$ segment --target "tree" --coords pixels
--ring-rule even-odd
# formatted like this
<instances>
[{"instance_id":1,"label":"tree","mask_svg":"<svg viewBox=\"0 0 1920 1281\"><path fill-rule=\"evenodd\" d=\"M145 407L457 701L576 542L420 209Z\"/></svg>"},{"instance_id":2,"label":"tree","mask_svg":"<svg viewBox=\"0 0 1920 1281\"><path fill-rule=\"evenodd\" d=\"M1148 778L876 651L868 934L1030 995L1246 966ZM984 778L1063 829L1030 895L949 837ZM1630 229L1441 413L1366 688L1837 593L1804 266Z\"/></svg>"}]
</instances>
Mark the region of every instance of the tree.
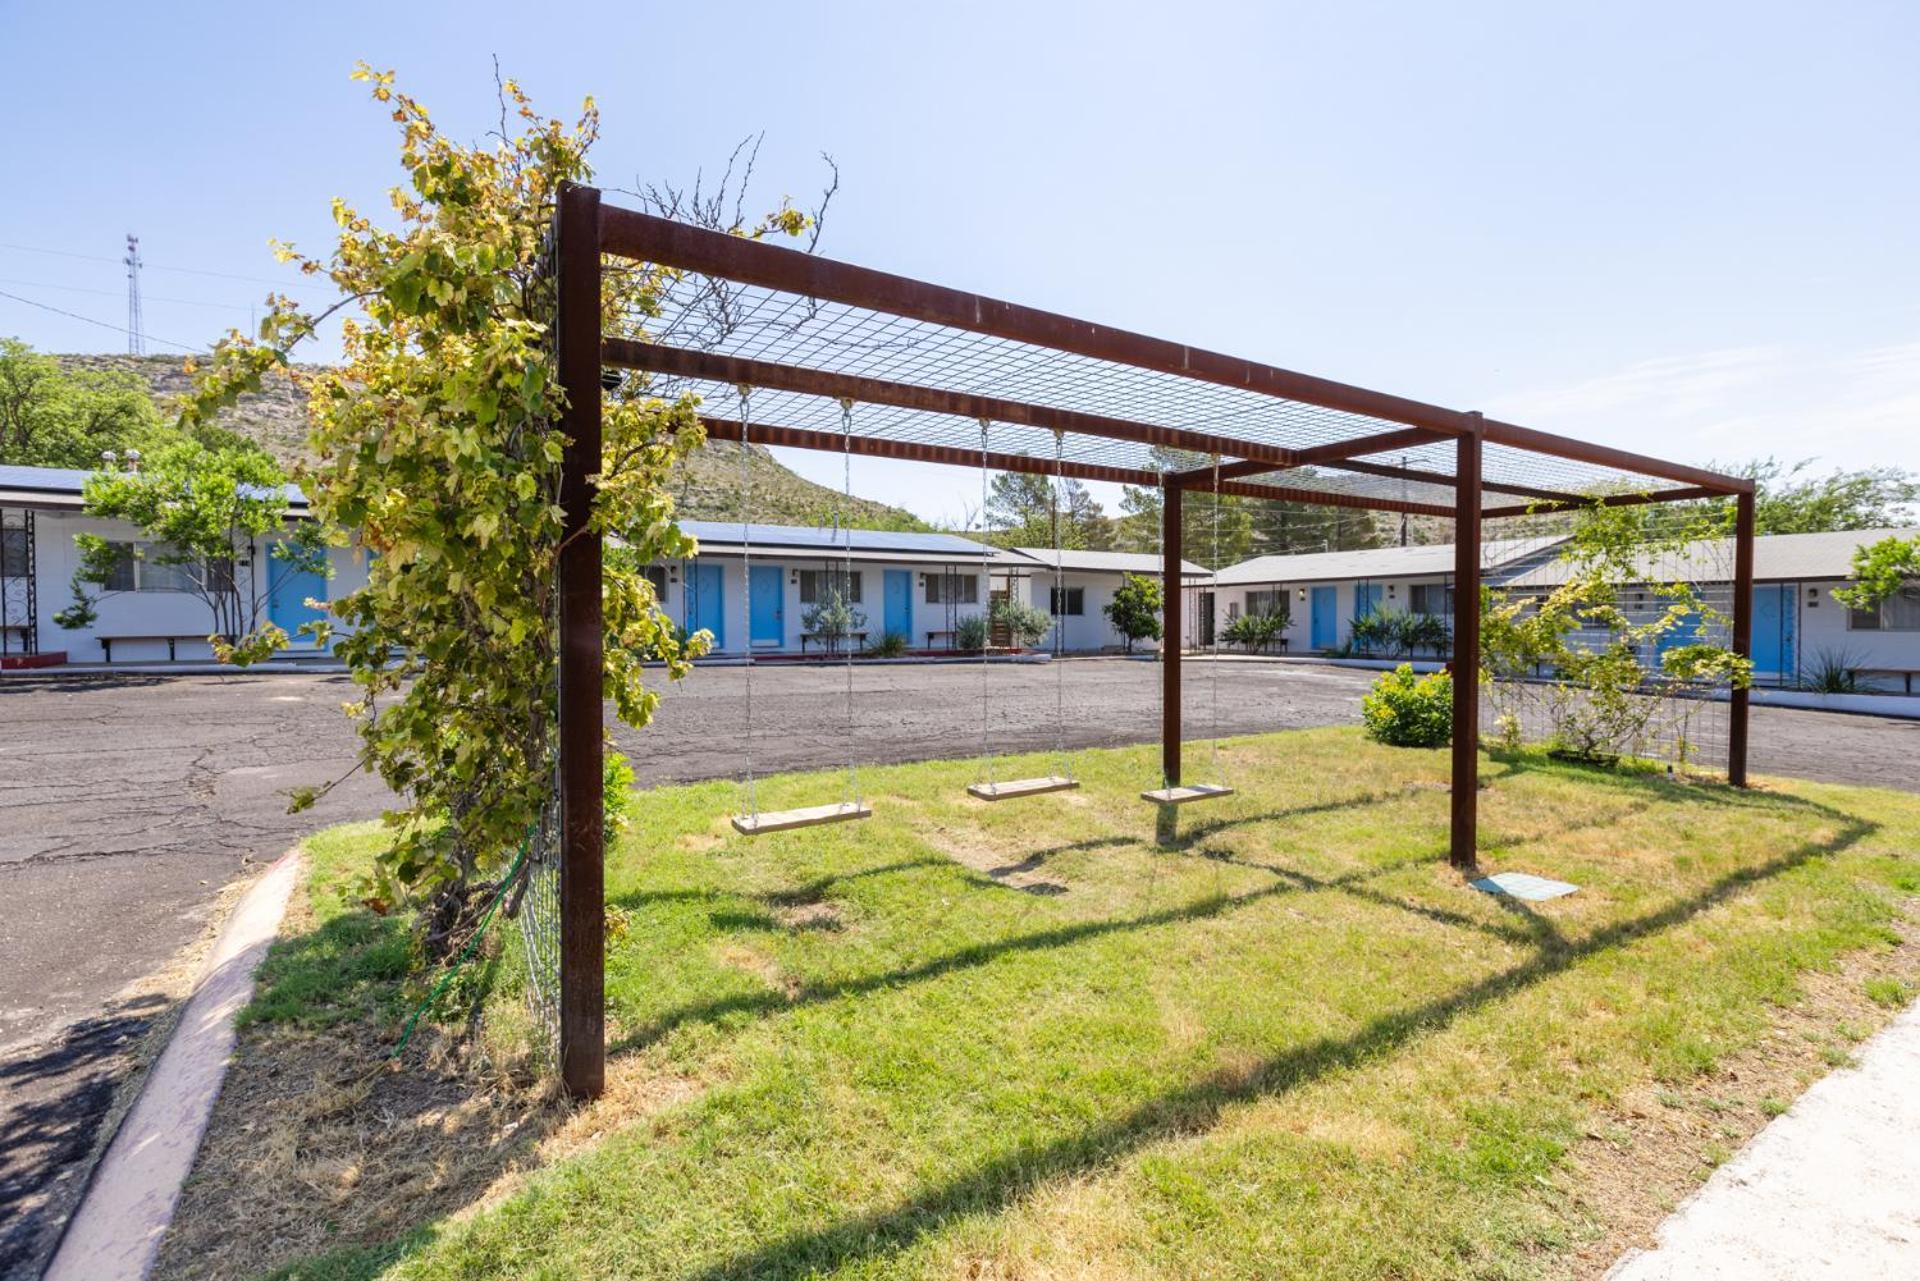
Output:
<instances>
[{"instance_id":1,"label":"tree","mask_svg":"<svg viewBox=\"0 0 1920 1281\"><path fill-rule=\"evenodd\" d=\"M864 630L868 622L866 614L838 590L828 589L821 599L803 612L802 625L805 632L825 640L829 653L838 653L843 642L851 646L853 634Z\"/></svg>"},{"instance_id":2,"label":"tree","mask_svg":"<svg viewBox=\"0 0 1920 1281\"><path fill-rule=\"evenodd\" d=\"M514 81L501 83L501 126L488 143L466 146L441 134L417 101L394 88L394 75L361 65L354 73L398 127L403 185L391 192L391 230L336 200L337 244L322 258L280 245L278 256L337 289L342 301L317 314L275 297L257 339L231 333L200 376L185 419L197 422L282 369L306 388L315 462L298 473L318 515L333 526L357 528L374 552L367 586L334 600L331 612L353 630L337 647L358 685L359 764L376 772L406 803L386 816L394 839L378 860L376 894L436 894L429 923L453 922L477 899L473 882L508 865L510 854L541 821L552 793L558 635L554 574L564 528L559 492L564 396L556 380L548 236L561 184L586 180L599 117L590 98L574 125L540 116ZM608 562L603 582L606 691L624 722L645 726L659 696L644 680L643 656L662 658L669 679L683 675L710 637L679 638L638 567L691 555L693 542L674 525L669 470L704 439L693 398L662 399L645 376L629 376L605 395L603 460L591 520L596 532L617 535L634 553ZM602 332L641 342L674 274L649 264L609 259L603 272ZM334 311L345 309L342 364L323 370L295 369L288 353ZM722 227L742 236L804 235L818 220L785 204L757 222ZM444 943L444 928L430 923L430 943ZM719 307L717 325L738 311Z\"/></svg>"},{"instance_id":3,"label":"tree","mask_svg":"<svg viewBox=\"0 0 1920 1281\"><path fill-rule=\"evenodd\" d=\"M1920 534L1907 538L1893 536L1856 548L1853 554L1850 575L1853 585L1834 591L1834 597L1838 602L1852 609L1873 612L1909 584L1920 580Z\"/></svg>"},{"instance_id":4,"label":"tree","mask_svg":"<svg viewBox=\"0 0 1920 1281\"><path fill-rule=\"evenodd\" d=\"M1790 465L1771 457L1741 464L1715 467L1751 479L1756 483L1755 532L1762 535L1872 529L1909 523L1915 502L1920 502L1920 475L1891 465L1837 471L1824 475L1805 475L1817 460L1808 457Z\"/></svg>"},{"instance_id":5,"label":"tree","mask_svg":"<svg viewBox=\"0 0 1920 1281\"><path fill-rule=\"evenodd\" d=\"M990 482L986 508L986 526L1003 532L1001 541L1010 546L1054 546L1057 518L1059 545L1069 549L1106 549L1113 543L1109 523L1097 501L1079 480L1021 472L998 472Z\"/></svg>"},{"instance_id":6,"label":"tree","mask_svg":"<svg viewBox=\"0 0 1920 1281\"><path fill-rule=\"evenodd\" d=\"M1135 641L1143 639L1159 640L1162 636L1161 611L1162 602L1161 587L1151 577L1128 573L1102 611L1125 640L1125 652L1131 655Z\"/></svg>"},{"instance_id":7,"label":"tree","mask_svg":"<svg viewBox=\"0 0 1920 1281\"><path fill-rule=\"evenodd\" d=\"M1650 582L1646 567L1696 541L1726 534L1725 510L1714 521L1700 515L1688 526L1676 526L1672 515L1646 506L1595 507L1582 510L1558 558L1566 567L1565 580L1543 598L1483 588L1480 678L1488 690L1501 736L1516 746L1521 732L1520 702L1537 697L1545 706L1553 750L1581 759L1611 762L1651 736L1673 706L1683 722L1697 700L1672 698L1698 683L1725 683L1737 689L1751 683L1751 662L1711 638L1728 630L1729 619L1708 605L1690 581ZM1629 589L1650 599L1651 608L1634 612L1625 603ZM1556 678L1535 686L1528 679L1544 673Z\"/></svg>"},{"instance_id":8,"label":"tree","mask_svg":"<svg viewBox=\"0 0 1920 1281\"><path fill-rule=\"evenodd\" d=\"M168 435L145 382L132 372L97 370L64 370L58 361L13 338L0 338L0 464L87 469L98 467L107 450L122 454L132 447L151 453Z\"/></svg>"},{"instance_id":9,"label":"tree","mask_svg":"<svg viewBox=\"0 0 1920 1281\"><path fill-rule=\"evenodd\" d=\"M238 445L213 450L194 440L180 440L145 458L138 469L105 469L88 478L83 494L87 515L129 522L153 540L146 548L131 548L88 532L75 535L82 562L73 579L74 601L54 619L63 628L87 627L97 619L96 602L128 588L136 559L179 571L168 576L176 587L200 599L210 610L212 643L219 658L243 667L286 646L288 635L265 617L269 600L268 558L277 558L307 572L328 573L324 533L310 520L287 527L287 478L277 464L258 449Z\"/></svg>"}]
</instances>

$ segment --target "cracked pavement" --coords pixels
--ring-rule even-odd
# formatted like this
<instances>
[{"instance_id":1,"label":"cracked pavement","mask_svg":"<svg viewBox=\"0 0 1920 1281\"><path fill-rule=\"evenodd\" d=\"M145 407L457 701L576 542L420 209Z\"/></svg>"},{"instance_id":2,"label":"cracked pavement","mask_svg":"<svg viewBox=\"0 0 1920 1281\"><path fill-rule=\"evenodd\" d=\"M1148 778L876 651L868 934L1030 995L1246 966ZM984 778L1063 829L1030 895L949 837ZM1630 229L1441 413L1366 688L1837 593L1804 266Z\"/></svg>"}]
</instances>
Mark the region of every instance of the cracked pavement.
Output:
<instances>
[{"instance_id":1,"label":"cracked pavement","mask_svg":"<svg viewBox=\"0 0 1920 1281\"><path fill-rule=\"evenodd\" d=\"M214 675L42 675L0 678L0 1277L54 1231L116 1085L135 1067L129 1048L164 1010L126 996L129 985L158 970L201 933L223 888L273 859L310 830L376 816L388 797L378 780L354 773L305 814L286 815L286 790L347 774L358 742L338 707L355 691L347 677L313 672ZM1048 665L994 664L985 674L996 751L1046 750L1055 740L1057 681L1064 681L1069 746L1109 746L1153 739L1158 723L1155 664L1112 658ZM978 665L879 664L855 669L856 732L863 763L972 756L981 741L982 671ZM1752 764L1755 771L1920 790L1920 723L1756 707ZM735 776L739 771L747 674L742 668L704 668L665 692L655 723L640 734L608 721L643 784ZM763 666L753 674L756 771L836 767L846 759L845 671L838 667ZM1220 664L1221 730L1232 734L1352 722L1372 672L1301 664L1232 662ZM1187 734L1197 739L1213 732L1208 664L1193 663L1187 678Z\"/></svg>"}]
</instances>

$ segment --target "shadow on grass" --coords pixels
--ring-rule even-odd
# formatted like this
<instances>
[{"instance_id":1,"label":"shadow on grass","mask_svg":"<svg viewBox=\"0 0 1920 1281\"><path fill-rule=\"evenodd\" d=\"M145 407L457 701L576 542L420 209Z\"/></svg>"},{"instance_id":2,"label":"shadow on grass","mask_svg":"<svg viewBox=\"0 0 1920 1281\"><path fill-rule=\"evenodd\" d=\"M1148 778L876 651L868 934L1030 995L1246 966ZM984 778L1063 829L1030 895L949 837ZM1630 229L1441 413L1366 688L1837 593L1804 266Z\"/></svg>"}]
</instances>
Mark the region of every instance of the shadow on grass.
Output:
<instances>
[{"instance_id":1,"label":"shadow on grass","mask_svg":"<svg viewBox=\"0 0 1920 1281\"><path fill-rule=\"evenodd\" d=\"M828 983L803 985L794 995L770 990L693 1003L668 1012L609 1046L610 1053L643 1049L684 1024L716 1022L737 1015L765 1015L932 980L962 970L979 967L1008 955L1060 948L1111 935L1212 918L1275 897L1337 888L1433 860L1434 854L1426 853L1387 864L1361 869L1341 877L1314 880L1311 885L1283 878L1267 888L1236 895L1221 894L1179 906L1127 916L1084 921L968 946L918 964Z\"/></svg>"},{"instance_id":2,"label":"shadow on grass","mask_svg":"<svg viewBox=\"0 0 1920 1281\"><path fill-rule=\"evenodd\" d=\"M1701 892L1662 908L1599 930L1584 940L1544 950L1533 958L1417 1006L1385 1013L1349 1036L1323 1038L1272 1057L1245 1072L1218 1073L1150 1101L1112 1121L1057 1142L1020 1148L892 1207L813 1232L798 1233L728 1259L695 1275L705 1279L809 1276L904 1249L955 1219L1002 1211L1047 1182L1108 1165L1159 1140L1212 1128L1228 1105L1295 1090L1325 1076L1404 1049L1472 1013L1562 973L1578 963L1679 926L1749 888L1815 859L1840 853L1875 830L1878 825L1848 817L1841 831L1827 840L1806 843L1764 864L1729 874Z\"/></svg>"}]
</instances>

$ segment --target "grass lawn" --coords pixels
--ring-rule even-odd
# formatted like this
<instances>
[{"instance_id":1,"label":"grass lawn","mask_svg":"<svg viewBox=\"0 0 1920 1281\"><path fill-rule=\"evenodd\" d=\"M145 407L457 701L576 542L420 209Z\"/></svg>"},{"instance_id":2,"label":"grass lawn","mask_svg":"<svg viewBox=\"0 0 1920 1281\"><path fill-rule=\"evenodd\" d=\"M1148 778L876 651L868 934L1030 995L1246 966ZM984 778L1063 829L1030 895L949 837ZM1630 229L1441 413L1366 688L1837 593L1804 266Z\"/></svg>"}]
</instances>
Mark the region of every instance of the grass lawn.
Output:
<instances>
[{"instance_id":1,"label":"grass lawn","mask_svg":"<svg viewBox=\"0 0 1920 1281\"><path fill-rule=\"evenodd\" d=\"M629 922L609 953L610 1096L552 1133L471 1213L444 1215L378 1245L350 1245L291 1268L300 1277L1127 1277L1498 1278L1566 1275L1607 1225L1591 1189L1582 1141L1617 1129L1630 1101L1686 1088L1761 1044L1822 974L1894 954L1920 881L1920 797L1796 782L1750 792L1515 758L1484 763L1483 868L1521 869L1578 883L1577 895L1533 906L1471 892L1445 864L1445 753L1380 748L1343 729L1233 740L1221 755L1235 797L1182 811L1176 844L1155 848L1150 748L1081 754L1082 791L988 805L964 796L974 765L949 762L865 771L872 821L750 839L729 830L730 785L646 792L608 870L608 896ZM366 829L320 841L307 930L270 959L254 1027L395 1026L405 950L342 891L378 834ZM837 799L840 780L826 774L762 782L766 809ZM519 1002L510 950L486 998L510 1024ZM1902 980L1877 972L1863 982L1883 1010L1912 995ZM1807 1033L1830 1062L1866 1027ZM1002 763L1001 778L1044 771L1036 761Z\"/></svg>"}]
</instances>

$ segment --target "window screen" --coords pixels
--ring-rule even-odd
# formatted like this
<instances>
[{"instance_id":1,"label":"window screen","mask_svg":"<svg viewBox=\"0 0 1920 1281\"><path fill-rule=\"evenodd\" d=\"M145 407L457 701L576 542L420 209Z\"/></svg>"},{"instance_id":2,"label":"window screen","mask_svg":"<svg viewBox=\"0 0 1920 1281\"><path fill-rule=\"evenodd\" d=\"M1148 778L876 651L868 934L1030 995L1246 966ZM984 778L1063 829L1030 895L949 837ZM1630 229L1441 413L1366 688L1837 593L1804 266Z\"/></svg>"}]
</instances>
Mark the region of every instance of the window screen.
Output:
<instances>
[{"instance_id":1,"label":"window screen","mask_svg":"<svg viewBox=\"0 0 1920 1281\"><path fill-rule=\"evenodd\" d=\"M1853 630L1920 631L1920 587L1902 587L1891 597L1881 603L1877 610L1864 610L1854 609L1849 611L1849 628Z\"/></svg>"},{"instance_id":2,"label":"window screen","mask_svg":"<svg viewBox=\"0 0 1920 1281\"><path fill-rule=\"evenodd\" d=\"M1080 587L1050 588L1050 613L1068 616L1082 616L1084 612L1084 588Z\"/></svg>"},{"instance_id":3,"label":"window screen","mask_svg":"<svg viewBox=\"0 0 1920 1281\"><path fill-rule=\"evenodd\" d=\"M1247 595L1247 611L1250 616L1263 616L1280 612L1286 606L1286 589L1281 589L1250 591Z\"/></svg>"},{"instance_id":4,"label":"window screen","mask_svg":"<svg viewBox=\"0 0 1920 1281\"><path fill-rule=\"evenodd\" d=\"M926 578L926 602L930 604L972 604L978 602L978 574L935 574L929 573Z\"/></svg>"},{"instance_id":5,"label":"window screen","mask_svg":"<svg viewBox=\"0 0 1920 1281\"><path fill-rule=\"evenodd\" d=\"M1409 600L1411 612L1423 615L1451 615L1453 607L1453 595L1451 587L1445 584L1415 584L1411 587Z\"/></svg>"},{"instance_id":6,"label":"window screen","mask_svg":"<svg viewBox=\"0 0 1920 1281\"><path fill-rule=\"evenodd\" d=\"M800 601L804 604L820 603L833 593L852 603L861 603L863 599L862 583L863 571L853 571L850 577L844 570L800 570Z\"/></svg>"}]
</instances>

